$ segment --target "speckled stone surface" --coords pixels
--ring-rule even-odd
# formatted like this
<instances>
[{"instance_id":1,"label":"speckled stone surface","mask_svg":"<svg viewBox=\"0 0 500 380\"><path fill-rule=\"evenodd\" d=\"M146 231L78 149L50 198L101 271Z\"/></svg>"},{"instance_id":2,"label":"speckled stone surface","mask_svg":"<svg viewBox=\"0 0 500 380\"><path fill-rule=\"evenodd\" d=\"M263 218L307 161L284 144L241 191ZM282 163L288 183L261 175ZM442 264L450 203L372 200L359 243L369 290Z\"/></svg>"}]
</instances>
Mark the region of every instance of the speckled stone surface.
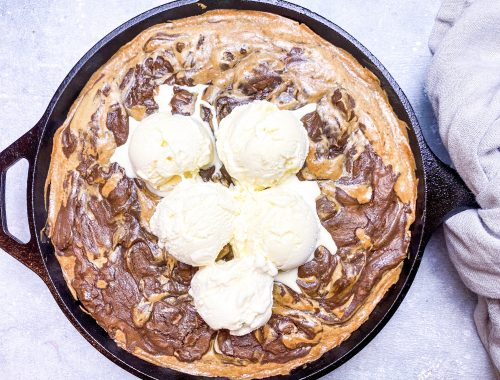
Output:
<instances>
[{"instance_id":1,"label":"speckled stone surface","mask_svg":"<svg viewBox=\"0 0 500 380\"><path fill-rule=\"evenodd\" d=\"M494 379L492 366L477 336L472 317L476 297L465 289L447 257L442 232L438 230L428 246L413 286L399 309L384 329L363 351L324 379ZM112 29L139 13L162 3L158 1L106 0L73 1L25 0L0 0L0 99L2 106L0 121L0 151L20 136L38 121L55 90L69 70L90 47ZM9 256L0 250L0 379L130 379L134 377L112 363L91 347L66 319L39 278ZM427 41L440 0L388 0L368 1L296 0L301 4L337 23L357 38L379 58L407 94L424 129L431 135L436 133L436 124L423 90L423 82L430 57ZM21 163L8 172L8 214L11 231L26 240L26 214L22 211L25 195L25 177L26 165Z\"/></svg>"}]
</instances>

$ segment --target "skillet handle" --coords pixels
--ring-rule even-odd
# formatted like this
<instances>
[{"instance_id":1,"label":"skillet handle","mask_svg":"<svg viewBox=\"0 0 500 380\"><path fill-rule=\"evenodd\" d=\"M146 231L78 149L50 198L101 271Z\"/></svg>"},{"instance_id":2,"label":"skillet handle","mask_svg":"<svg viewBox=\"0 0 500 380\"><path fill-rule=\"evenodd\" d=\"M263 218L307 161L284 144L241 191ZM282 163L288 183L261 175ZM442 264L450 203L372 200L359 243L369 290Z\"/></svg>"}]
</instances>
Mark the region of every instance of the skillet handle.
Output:
<instances>
[{"instance_id":1,"label":"skillet handle","mask_svg":"<svg viewBox=\"0 0 500 380\"><path fill-rule=\"evenodd\" d=\"M442 162L424 143L425 149L421 149L424 162L424 166L427 170L427 193L426 216L424 236L424 242L427 243L433 233L452 211L462 209L479 207L475 199L475 196L456 171Z\"/></svg>"},{"instance_id":2,"label":"skillet handle","mask_svg":"<svg viewBox=\"0 0 500 380\"><path fill-rule=\"evenodd\" d=\"M38 275L45 281L47 278L47 274L43 260L37 245L37 234L35 230L33 216L33 185L32 181L37 152L44 119L42 118L34 127L0 153L0 247ZM29 229L30 233L30 239L26 244L20 241L8 231L6 213L5 195L6 189L6 174L9 168L22 158L25 158L29 164L27 179L27 194L26 194Z\"/></svg>"}]
</instances>

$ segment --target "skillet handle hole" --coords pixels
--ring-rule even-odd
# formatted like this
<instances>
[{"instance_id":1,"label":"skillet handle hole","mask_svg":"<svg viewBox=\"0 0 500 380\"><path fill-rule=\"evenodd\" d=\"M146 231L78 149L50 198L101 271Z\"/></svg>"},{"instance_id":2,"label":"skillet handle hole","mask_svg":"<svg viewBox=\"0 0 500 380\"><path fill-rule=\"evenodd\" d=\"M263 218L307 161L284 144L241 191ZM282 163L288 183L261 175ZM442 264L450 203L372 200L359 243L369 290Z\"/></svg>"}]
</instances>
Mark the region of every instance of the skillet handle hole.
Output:
<instances>
[{"instance_id":1,"label":"skillet handle hole","mask_svg":"<svg viewBox=\"0 0 500 380\"><path fill-rule=\"evenodd\" d=\"M5 191L5 206L6 226L9 234L14 237L22 243L29 243L31 236L28 223L27 206L27 180L29 165L28 161L24 157L9 168L6 174Z\"/></svg>"}]
</instances>

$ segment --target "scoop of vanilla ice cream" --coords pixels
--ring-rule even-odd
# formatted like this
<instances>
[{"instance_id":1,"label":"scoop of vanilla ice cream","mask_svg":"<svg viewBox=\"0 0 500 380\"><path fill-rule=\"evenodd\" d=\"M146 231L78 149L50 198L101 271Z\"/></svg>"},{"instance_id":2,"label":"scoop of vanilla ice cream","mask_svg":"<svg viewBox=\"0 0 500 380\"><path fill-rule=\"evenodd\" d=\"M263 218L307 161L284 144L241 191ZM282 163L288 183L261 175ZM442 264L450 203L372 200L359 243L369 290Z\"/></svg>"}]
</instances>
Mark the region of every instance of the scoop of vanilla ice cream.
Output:
<instances>
[{"instance_id":1,"label":"scoop of vanilla ice cream","mask_svg":"<svg viewBox=\"0 0 500 380\"><path fill-rule=\"evenodd\" d=\"M232 243L232 247L236 257L243 257L248 255L259 254L269 259L280 270L288 270L299 266L306 262L313 254L317 245L320 229L313 210L300 195L280 187L274 187L263 191L246 193L246 199L242 204L241 212L235 223L235 231Z\"/></svg>"},{"instance_id":2,"label":"scoop of vanilla ice cream","mask_svg":"<svg viewBox=\"0 0 500 380\"><path fill-rule=\"evenodd\" d=\"M288 175L297 173L302 167L308 153L309 141L307 133L301 122L292 111L281 110L275 105L267 101L257 101L237 107L221 121L216 134L216 144L219 157L230 175L240 184L246 186L252 186L257 189L262 189L277 184Z\"/></svg>"},{"instance_id":3,"label":"scoop of vanilla ice cream","mask_svg":"<svg viewBox=\"0 0 500 380\"><path fill-rule=\"evenodd\" d=\"M262 256L255 255L235 259L228 261L221 261L201 269L193 277L191 283L190 294L193 298L196 309L199 314L213 330L228 329L231 335L244 335L264 325L271 318L273 301L273 278L277 273L276 268Z\"/></svg>"},{"instance_id":4,"label":"scoop of vanilla ice cream","mask_svg":"<svg viewBox=\"0 0 500 380\"><path fill-rule=\"evenodd\" d=\"M201 168L208 166L214 160L214 148L213 140L204 126L190 116L172 115L167 112L159 112L149 116L141 122L132 135L129 150L129 156L133 167L137 175L148 183L153 189L161 191L168 191L183 178L189 178L195 176Z\"/></svg>"},{"instance_id":5,"label":"scoop of vanilla ice cream","mask_svg":"<svg viewBox=\"0 0 500 380\"><path fill-rule=\"evenodd\" d=\"M160 247L165 247L172 256L184 263L195 266L203 266L213 263L224 246L229 243L232 237L234 228L234 221L237 214L237 207L229 189L220 184L208 182L207 183L190 180L184 180L171 191L159 202L153 215L150 220L150 230L157 236Z\"/></svg>"}]
</instances>

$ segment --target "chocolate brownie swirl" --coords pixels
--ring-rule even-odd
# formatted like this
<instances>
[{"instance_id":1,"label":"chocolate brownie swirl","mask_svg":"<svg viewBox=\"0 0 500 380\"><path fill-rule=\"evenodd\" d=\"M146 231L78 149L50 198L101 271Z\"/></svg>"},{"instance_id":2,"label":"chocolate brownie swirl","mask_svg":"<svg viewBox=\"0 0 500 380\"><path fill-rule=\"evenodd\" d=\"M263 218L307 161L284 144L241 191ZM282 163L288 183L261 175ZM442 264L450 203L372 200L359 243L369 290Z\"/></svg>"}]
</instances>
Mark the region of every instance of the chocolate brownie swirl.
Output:
<instances>
[{"instance_id":1,"label":"chocolate brownie swirl","mask_svg":"<svg viewBox=\"0 0 500 380\"><path fill-rule=\"evenodd\" d=\"M69 288L84 307L121 347L148 361L192 374L238 378L257 378L287 373L293 368L313 360L343 341L364 322L385 293L398 279L410 239L409 227L414 219L416 188L413 157L408 142L405 124L396 117L376 77L346 52L326 42L303 25L279 16L259 12L226 10L216 11L151 27L124 46L92 76L71 108L65 121L56 133L48 181L50 185L48 231ZM214 331L198 316L188 291L195 268L177 261L158 246L156 237L148 232L147 225L159 198L149 191L142 180L128 178L123 168L109 160L115 149L126 142L129 132L129 117L139 120L158 111L155 96L161 84L174 86L170 105L173 113L191 116L197 95L214 107L216 115L207 107L201 106L201 118L212 126L212 115L221 120L237 106L257 100L268 100L283 109L296 109L310 103L317 103L316 110L301 118L310 138L310 151L298 179L318 182L321 190L316 206L322 224L331 234L339 250L333 254L323 247L317 249L313 259L298 269L300 294L281 284L275 283L273 315L265 326L245 336L231 336L226 330ZM199 172L203 180L232 184L231 179L223 169L217 173L213 167ZM197 84L209 85L202 95L188 90Z\"/></svg>"}]
</instances>

